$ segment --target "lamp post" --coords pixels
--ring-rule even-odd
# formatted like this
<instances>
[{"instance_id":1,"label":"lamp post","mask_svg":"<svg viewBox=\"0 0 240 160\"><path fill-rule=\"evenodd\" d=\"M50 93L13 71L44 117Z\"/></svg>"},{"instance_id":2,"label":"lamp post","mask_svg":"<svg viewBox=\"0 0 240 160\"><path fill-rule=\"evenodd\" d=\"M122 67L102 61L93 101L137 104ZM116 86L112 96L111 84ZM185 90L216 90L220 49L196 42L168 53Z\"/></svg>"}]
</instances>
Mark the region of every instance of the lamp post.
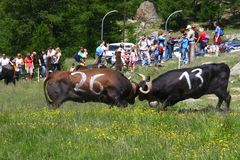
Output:
<instances>
[{"instance_id":1,"label":"lamp post","mask_svg":"<svg viewBox=\"0 0 240 160\"><path fill-rule=\"evenodd\" d=\"M107 12L102 19L101 30L101 40L103 40L103 27L104 21L107 15L112 14L110 13L119 12L117 10L113 10L108 12Z\"/></svg>"},{"instance_id":2,"label":"lamp post","mask_svg":"<svg viewBox=\"0 0 240 160\"><path fill-rule=\"evenodd\" d=\"M165 25L165 31L167 31L167 25L168 21L173 14L174 16L174 14L182 12L184 10L180 10L176 11L170 14L167 19Z\"/></svg>"}]
</instances>

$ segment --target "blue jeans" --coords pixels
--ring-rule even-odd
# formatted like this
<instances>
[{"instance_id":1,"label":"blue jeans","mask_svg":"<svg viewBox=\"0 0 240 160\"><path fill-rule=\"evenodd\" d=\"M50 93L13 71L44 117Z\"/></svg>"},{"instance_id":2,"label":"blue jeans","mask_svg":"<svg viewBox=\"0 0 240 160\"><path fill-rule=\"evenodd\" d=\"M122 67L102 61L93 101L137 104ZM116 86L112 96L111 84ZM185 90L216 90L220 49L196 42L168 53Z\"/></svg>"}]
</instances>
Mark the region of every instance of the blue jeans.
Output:
<instances>
[{"instance_id":1,"label":"blue jeans","mask_svg":"<svg viewBox=\"0 0 240 160\"><path fill-rule=\"evenodd\" d=\"M164 54L156 54L158 55L154 54L154 60L156 65L160 62L161 62L163 55Z\"/></svg>"},{"instance_id":2,"label":"blue jeans","mask_svg":"<svg viewBox=\"0 0 240 160\"><path fill-rule=\"evenodd\" d=\"M43 65L41 67L41 73L43 77L46 77L46 67L47 66Z\"/></svg>"},{"instance_id":3,"label":"blue jeans","mask_svg":"<svg viewBox=\"0 0 240 160\"><path fill-rule=\"evenodd\" d=\"M142 66L146 65L150 65L151 61L149 52L146 50L140 50L140 57L142 64Z\"/></svg>"},{"instance_id":4,"label":"blue jeans","mask_svg":"<svg viewBox=\"0 0 240 160\"><path fill-rule=\"evenodd\" d=\"M181 53L181 60L183 64L188 64L189 60L188 55L188 49L186 48L182 48L180 49Z\"/></svg>"},{"instance_id":5,"label":"blue jeans","mask_svg":"<svg viewBox=\"0 0 240 160\"><path fill-rule=\"evenodd\" d=\"M165 51L164 61L166 61L170 59L172 59L172 51L173 49L171 45L167 45Z\"/></svg>"}]
</instances>

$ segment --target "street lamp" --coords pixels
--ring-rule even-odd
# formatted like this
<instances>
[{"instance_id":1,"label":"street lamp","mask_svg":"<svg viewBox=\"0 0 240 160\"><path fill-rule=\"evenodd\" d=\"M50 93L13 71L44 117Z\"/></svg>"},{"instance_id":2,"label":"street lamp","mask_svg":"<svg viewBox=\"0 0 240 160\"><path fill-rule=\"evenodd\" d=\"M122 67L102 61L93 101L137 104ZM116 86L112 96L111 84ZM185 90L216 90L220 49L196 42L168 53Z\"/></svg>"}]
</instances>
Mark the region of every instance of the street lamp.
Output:
<instances>
[{"instance_id":1,"label":"street lamp","mask_svg":"<svg viewBox=\"0 0 240 160\"><path fill-rule=\"evenodd\" d=\"M168 21L173 14L174 16L174 14L182 12L184 10L180 10L176 11L170 14L166 21L165 26L165 31L167 31L167 25Z\"/></svg>"},{"instance_id":2,"label":"street lamp","mask_svg":"<svg viewBox=\"0 0 240 160\"><path fill-rule=\"evenodd\" d=\"M113 10L108 12L107 12L102 19L101 32L101 40L103 40L103 26L104 20L106 17L108 15L115 12L119 12L117 10Z\"/></svg>"}]
</instances>

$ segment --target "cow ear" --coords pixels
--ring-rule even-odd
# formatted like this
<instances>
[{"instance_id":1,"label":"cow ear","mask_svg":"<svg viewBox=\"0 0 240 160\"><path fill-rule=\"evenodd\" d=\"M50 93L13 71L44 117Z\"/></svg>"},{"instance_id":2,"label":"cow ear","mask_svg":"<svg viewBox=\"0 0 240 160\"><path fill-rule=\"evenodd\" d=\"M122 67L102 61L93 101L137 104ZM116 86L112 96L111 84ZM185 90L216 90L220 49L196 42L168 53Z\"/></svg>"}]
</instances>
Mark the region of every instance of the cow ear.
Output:
<instances>
[{"instance_id":1,"label":"cow ear","mask_svg":"<svg viewBox=\"0 0 240 160\"><path fill-rule=\"evenodd\" d=\"M150 80L150 76L147 76L146 81L149 82Z\"/></svg>"}]
</instances>

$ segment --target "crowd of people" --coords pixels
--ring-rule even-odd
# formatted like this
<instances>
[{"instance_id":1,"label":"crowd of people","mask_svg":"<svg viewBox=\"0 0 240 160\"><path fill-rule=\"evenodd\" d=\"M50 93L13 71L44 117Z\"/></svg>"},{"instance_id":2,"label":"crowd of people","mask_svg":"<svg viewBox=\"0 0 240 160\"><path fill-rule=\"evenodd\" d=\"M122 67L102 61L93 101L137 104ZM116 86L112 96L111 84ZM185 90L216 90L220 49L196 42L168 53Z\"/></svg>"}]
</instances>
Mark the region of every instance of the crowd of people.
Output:
<instances>
[{"instance_id":1,"label":"crowd of people","mask_svg":"<svg viewBox=\"0 0 240 160\"><path fill-rule=\"evenodd\" d=\"M17 53L16 57L14 57L8 58L6 54L4 53L0 59L0 66L8 65L8 64L12 65L15 71L15 76L17 80L21 79L25 79L32 80L33 76L33 75L37 73L37 69L39 68L40 75L42 78L46 77L46 69L47 57L51 57L50 66L49 70L52 71L60 70L60 66L61 50L59 47L55 49L54 50L51 46L46 50L42 50L41 54L37 54L37 52L35 51L31 52L33 53L28 52L24 58L21 53Z\"/></svg>"},{"instance_id":2,"label":"crowd of people","mask_svg":"<svg viewBox=\"0 0 240 160\"><path fill-rule=\"evenodd\" d=\"M153 60L155 66L160 66L167 61L172 59L173 57L174 48L177 48L181 55L181 64L189 64L191 56L205 56L207 46L209 42L210 37L205 30L205 28L200 26L198 27L194 24L191 25L187 25L186 28L180 30L181 35L177 36L173 36L173 30L168 30L166 34L162 29L159 30L157 35L152 34L151 36L142 35L137 45L133 46L130 52L126 51L123 45L120 45L116 52L121 51L121 58L122 64L128 68L132 71L134 71L135 65L138 60L141 60L141 66L151 66ZM222 42L223 30L218 26L217 22L214 22L215 29L213 39L213 43L215 48L215 52L216 56L219 56L219 46ZM107 50L107 45L104 41L96 48L95 62L96 64L101 63L106 63L104 56Z\"/></svg>"},{"instance_id":3,"label":"crowd of people","mask_svg":"<svg viewBox=\"0 0 240 160\"><path fill-rule=\"evenodd\" d=\"M161 29L158 31L157 35L153 34L150 36L142 35L139 41L136 45L132 46L130 50L126 50L123 43L114 51L120 53L121 64L127 68L127 70L134 72L137 62L140 62L140 65L145 66L152 66L152 61L154 62L153 65L157 67L162 66L164 63L173 58L174 49L177 45L178 50L181 55L181 64L188 64L193 53L195 57L196 56L204 56L206 53L206 48L210 38L209 36L203 27L198 27L194 24L190 25L187 25L186 28L180 30L181 34L180 36L173 36L173 30L168 30L167 33ZM39 67L39 71L42 78L46 77L46 66L47 58L51 56L50 67L50 71L55 71L60 70L61 64L60 66L61 50L59 47L54 49L50 47L46 50L42 50L41 54L39 54L35 51L27 53L24 59L21 53L17 53L16 57L11 58L9 59L5 53L4 53L0 59L0 73L1 71L1 66L5 65L10 64L14 66L16 79L24 78L32 80L33 75ZM103 40L96 49L94 64L102 64L107 65L106 58L106 53L108 49L108 44ZM219 57L219 46L222 42L223 31L215 21L214 23L215 29L214 31L213 42L215 49L215 55ZM74 59L78 62L79 65L86 65L86 61L88 56L88 52L86 48L80 47L79 48L78 52L74 55ZM71 71L75 68L74 62L71 67Z\"/></svg>"}]
</instances>

